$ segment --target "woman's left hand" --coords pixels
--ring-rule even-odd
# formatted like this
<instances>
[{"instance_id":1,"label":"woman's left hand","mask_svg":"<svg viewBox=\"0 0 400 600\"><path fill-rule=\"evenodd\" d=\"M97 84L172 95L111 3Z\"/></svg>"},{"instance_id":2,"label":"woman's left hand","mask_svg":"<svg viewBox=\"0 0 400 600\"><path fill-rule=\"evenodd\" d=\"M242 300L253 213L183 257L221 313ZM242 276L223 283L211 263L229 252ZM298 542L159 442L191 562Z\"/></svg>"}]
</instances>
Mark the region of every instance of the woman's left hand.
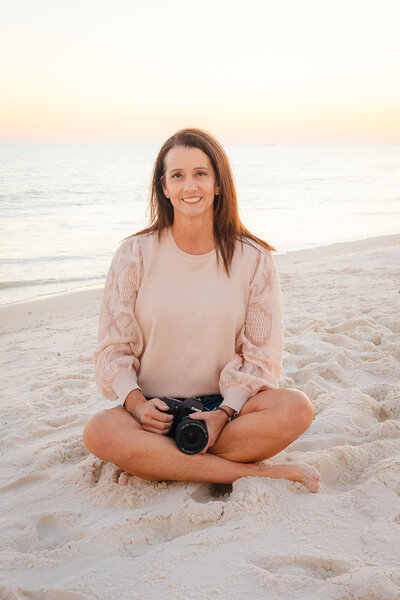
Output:
<instances>
[{"instance_id":1,"label":"woman's left hand","mask_svg":"<svg viewBox=\"0 0 400 600\"><path fill-rule=\"evenodd\" d=\"M201 411L203 412L190 413L189 418L201 420L205 422L208 432L208 442L206 446L199 454L204 454L207 452L208 448L213 446L216 442L220 433L228 421L226 416L223 411Z\"/></svg>"}]
</instances>

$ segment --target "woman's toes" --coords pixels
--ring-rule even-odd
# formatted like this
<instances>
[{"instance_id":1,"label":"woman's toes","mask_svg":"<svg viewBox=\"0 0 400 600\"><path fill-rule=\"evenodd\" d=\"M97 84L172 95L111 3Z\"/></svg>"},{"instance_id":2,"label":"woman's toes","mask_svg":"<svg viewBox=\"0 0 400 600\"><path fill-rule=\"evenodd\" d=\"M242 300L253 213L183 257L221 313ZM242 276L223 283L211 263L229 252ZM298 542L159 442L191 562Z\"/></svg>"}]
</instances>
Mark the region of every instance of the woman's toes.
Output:
<instances>
[{"instance_id":1,"label":"woman's toes","mask_svg":"<svg viewBox=\"0 0 400 600\"><path fill-rule=\"evenodd\" d=\"M125 472L121 472L118 479L118 485L125 486L127 485L127 481L128 477L126 473Z\"/></svg>"}]
</instances>

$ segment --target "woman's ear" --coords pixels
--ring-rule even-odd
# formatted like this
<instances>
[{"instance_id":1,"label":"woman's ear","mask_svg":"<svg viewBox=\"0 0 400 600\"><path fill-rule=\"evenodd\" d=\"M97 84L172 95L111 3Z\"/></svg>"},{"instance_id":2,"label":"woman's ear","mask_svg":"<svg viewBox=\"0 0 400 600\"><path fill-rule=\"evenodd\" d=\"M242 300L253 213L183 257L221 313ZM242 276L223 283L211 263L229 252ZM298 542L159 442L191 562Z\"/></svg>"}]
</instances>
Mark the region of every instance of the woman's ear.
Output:
<instances>
[{"instance_id":1,"label":"woman's ear","mask_svg":"<svg viewBox=\"0 0 400 600\"><path fill-rule=\"evenodd\" d=\"M166 186L164 184L165 179L163 175L162 177L161 175L160 180L164 194L168 199L169 197L168 192Z\"/></svg>"}]
</instances>

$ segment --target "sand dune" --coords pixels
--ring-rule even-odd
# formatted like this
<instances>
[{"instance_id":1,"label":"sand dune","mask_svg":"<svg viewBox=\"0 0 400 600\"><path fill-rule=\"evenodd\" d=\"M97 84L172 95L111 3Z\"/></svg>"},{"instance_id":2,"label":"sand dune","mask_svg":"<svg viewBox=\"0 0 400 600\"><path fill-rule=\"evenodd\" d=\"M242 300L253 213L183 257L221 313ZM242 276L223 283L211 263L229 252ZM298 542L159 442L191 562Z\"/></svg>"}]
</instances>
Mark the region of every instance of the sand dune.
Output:
<instances>
[{"instance_id":1,"label":"sand dune","mask_svg":"<svg viewBox=\"0 0 400 600\"><path fill-rule=\"evenodd\" d=\"M310 429L271 462L298 460L315 466L321 471L321 492L311 495L302 485L286 481L244 477L231 485L142 481L88 454L82 442L82 427L91 413L114 404L100 397L94 383L91 356L95 344L101 289L91 290L0 308L3 351L2 368L0 506L0 599L33 600L218 599L400 600L400 235L364 241L278 256L285 306L286 340L282 386L298 387L312 399L316 416Z\"/></svg>"}]
</instances>

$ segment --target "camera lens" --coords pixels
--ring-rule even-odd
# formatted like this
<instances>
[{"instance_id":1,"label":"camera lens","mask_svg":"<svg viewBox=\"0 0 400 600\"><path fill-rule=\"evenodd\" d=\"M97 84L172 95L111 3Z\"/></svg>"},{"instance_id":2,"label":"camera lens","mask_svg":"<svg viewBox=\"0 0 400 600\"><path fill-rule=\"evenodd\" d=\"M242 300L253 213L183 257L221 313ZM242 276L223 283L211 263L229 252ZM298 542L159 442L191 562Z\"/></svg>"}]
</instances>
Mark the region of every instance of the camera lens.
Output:
<instances>
[{"instance_id":1,"label":"camera lens","mask_svg":"<svg viewBox=\"0 0 400 600\"><path fill-rule=\"evenodd\" d=\"M180 420L175 431L175 440L179 450L187 454L192 454L200 452L207 445L208 439L208 433L207 428L204 422L198 420L194 420L189 417L185 417Z\"/></svg>"}]
</instances>

